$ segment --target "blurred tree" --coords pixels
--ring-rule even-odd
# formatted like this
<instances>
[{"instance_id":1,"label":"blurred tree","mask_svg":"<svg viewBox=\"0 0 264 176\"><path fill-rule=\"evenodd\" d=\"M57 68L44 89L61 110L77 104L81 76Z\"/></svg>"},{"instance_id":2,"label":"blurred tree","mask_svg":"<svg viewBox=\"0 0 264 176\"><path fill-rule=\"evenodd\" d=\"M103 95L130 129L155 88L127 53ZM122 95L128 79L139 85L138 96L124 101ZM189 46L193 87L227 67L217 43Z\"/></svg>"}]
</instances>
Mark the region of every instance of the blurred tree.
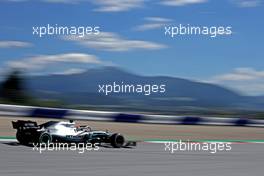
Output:
<instances>
[{"instance_id":1,"label":"blurred tree","mask_svg":"<svg viewBox=\"0 0 264 176\"><path fill-rule=\"evenodd\" d=\"M20 71L14 70L16 71L13 71L8 75L6 80L1 84L0 89L0 96L5 100L9 102L19 103L23 103L27 101L27 98L25 90L25 83L22 75Z\"/></svg>"}]
</instances>

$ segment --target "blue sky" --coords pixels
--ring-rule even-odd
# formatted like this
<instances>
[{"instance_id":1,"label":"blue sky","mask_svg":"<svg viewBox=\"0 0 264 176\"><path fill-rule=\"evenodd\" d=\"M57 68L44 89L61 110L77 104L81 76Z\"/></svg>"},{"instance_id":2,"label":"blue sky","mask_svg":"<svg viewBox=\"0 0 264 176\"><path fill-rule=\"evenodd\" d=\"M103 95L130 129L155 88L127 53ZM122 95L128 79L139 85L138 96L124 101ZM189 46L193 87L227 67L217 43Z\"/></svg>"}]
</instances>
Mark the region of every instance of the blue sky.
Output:
<instances>
[{"instance_id":1,"label":"blue sky","mask_svg":"<svg viewBox=\"0 0 264 176\"><path fill-rule=\"evenodd\" d=\"M66 74L82 71L93 66L116 65L138 74L151 75L168 75L219 84L250 95L264 95L264 47L263 43L264 11L263 0L141 0L42 0L0 0L0 61L1 73L12 67L19 67L26 68L30 73L39 74L55 73ZM73 40L60 36L47 36L40 38L32 34L32 26L46 26L47 24L63 26L100 26L100 34L97 38L89 37L84 40ZM169 25L176 26L180 24L198 26L232 26L232 35L215 37L188 35L171 38L164 35L164 26ZM110 40L114 42L110 46L105 44L95 45L99 41L105 42Z\"/></svg>"}]
</instances>

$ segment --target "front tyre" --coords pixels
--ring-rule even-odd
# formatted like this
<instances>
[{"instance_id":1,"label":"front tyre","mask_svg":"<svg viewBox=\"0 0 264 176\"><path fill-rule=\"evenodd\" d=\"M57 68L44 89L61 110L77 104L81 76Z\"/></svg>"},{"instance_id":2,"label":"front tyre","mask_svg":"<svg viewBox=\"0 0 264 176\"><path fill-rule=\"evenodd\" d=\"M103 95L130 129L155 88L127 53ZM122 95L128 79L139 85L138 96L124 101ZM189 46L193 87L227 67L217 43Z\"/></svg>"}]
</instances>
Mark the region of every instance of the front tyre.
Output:
<instances>
[{"instance_id":1,"label":"front tyre","mask_svg":"<svg viewBox=\"0 0 264 176\"><path fill-rule=\"evenodd\" d=\"M114 134L110 137L110 139L111 145L115 148L120 148L124 146L125 140L124 136L120 135L122 134L116 133Z\"/></svg>"}]
</instances>

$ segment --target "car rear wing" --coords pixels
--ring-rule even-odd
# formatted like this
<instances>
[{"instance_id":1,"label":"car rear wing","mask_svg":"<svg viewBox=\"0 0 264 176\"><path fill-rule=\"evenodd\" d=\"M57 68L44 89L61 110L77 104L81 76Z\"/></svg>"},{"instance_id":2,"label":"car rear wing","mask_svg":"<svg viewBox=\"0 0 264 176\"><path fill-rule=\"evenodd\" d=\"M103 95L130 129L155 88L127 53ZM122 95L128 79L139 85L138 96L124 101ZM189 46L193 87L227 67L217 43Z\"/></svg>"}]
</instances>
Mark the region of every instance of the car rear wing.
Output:
<instances>
[{"instance_id":1,"label":"car rear wing","mask_svg":"<svg viewBox=\"0 0 264 176\"><path fill-rule=\"evenodd\" d=\"M37 124L37 122L31 121L27 121L19 120L16 122L12 121L12 125L14 129L29 128L39 128Z\"/></svg>"}]
</instances>

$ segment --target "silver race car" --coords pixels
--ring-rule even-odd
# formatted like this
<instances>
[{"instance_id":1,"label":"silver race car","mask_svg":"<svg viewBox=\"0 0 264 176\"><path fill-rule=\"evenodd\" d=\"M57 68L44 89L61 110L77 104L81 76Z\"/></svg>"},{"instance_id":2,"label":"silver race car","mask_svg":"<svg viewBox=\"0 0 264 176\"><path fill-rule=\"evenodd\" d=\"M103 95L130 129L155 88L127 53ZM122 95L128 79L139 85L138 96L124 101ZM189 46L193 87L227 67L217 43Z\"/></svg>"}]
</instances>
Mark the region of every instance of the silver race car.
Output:
<instances>
[{"instance_id":1,"label":"silver race car","mask_svg":"<svg viewBox=\"0 0 264 176\"><path fill-rule=\"evenodd\" d=\"M111 133L107 131L101 131L93 130L88 126L84 126L76 127L74 121L65 122L67 121L50 121L46 123L39 125L33 121L29 121L19 120L12 123L14 129L17 129L16 137L19 143L24 145L28 145L32 143L49 143L54 142L54 143L58 142L63 143L74 143L109 144L114 148L118 148L132 146L136 146L136 142L128 141L125 140L124 136L118 133Z\"/></svg>"}]
</instances>

